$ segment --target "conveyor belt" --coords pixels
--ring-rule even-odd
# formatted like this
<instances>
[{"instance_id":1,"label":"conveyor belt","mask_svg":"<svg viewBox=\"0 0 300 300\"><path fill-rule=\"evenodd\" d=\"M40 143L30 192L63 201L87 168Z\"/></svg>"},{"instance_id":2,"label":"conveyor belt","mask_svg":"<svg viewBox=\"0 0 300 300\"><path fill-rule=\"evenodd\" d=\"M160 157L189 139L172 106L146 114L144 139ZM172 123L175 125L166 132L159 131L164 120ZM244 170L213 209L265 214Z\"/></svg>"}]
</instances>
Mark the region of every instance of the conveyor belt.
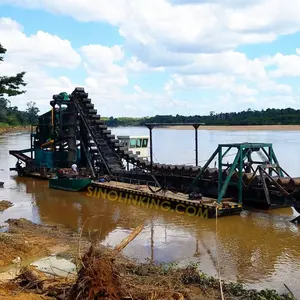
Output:
<instances>
[{"instance_id":1,"label":"conveyor belt","mask_svg":"<svg viewBox=\"0 0 300 300\"><path fill-rule=\"evenodd\" d=\"M101 119L88 96L88 92L86 94L83 88L76 88L71 97L86 128L89 133L89 150L92 155L93 160L99 160L104 163L107 170L110 174L120 173L126 170L122 163L122 159L138 167L143 170L150 170L151 166L150 162L138 157L138 156L129 151L124 147L120 147L120 142L110 131ZM198 173L200 168L198 167L179 165L170 165L155 163L153 163L153 173L174 174L179 174L193 177Z\"/></svg>"},{"instance_id":2,"label":"conveyor belt","mask_svg":"<svg viewBox=\"0 0 300 300\"><path fill-rule=\"evenodd\" d=\"M88 97L88 93L85 92L83 88L76 88L71 95L71 100L73 100L79 115L88 133L88 150L93 161L102 161L109 174L119 175L126 172L121 159L123 159L139 168L142 171L151 171L151 166L150 162L138 157L126 148L121 146L120 142L107 127L101 119L93 105ZM177 165L153 163L153 174L173 175L177 176L194 177L199 173L200 167L181 165ZM284 178L274 178L280 185L284 186L293 187L300 186L300 179ZM210 180L213 179L218 180L218 168L207 168L203 174L203 177ZM247 185L251 180L257 186L260 181L260 177L255 175L252 179L253 174L243 173L243 182ZM224 170L222 178L225 180L228 175L229 170ZM231 179L233 182L237 181L238 176L236 172ZM274 183L267 180L267 185L271 185Z\"/></svg>"}]
</instances>

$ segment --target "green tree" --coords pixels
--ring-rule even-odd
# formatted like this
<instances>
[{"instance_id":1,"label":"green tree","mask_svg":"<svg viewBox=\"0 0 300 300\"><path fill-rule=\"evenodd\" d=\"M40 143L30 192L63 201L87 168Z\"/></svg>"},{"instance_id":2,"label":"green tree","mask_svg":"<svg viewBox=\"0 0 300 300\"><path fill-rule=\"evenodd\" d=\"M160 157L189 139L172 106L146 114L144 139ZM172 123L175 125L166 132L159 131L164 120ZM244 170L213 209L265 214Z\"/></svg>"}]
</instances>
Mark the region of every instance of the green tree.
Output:
<instances>
[{"instance_id":1,"label":"green tree","mask_svg":"<svg viewBox=\"0 0 300 300\"><path fill-rule=\"evenodd\" d=\"M26 83L25 83L23 78L25 74L25 72L22 72L18 73L14 76L0 76L0 98L4 98L4 95L10 96L14 96L22 94L26 92L25 90L20 90L21 86L26 86ZM0 43L0 61L3 61L3 56L6 52L7 51Z\"/></svg>"},{"instance_id":2,"label":"green tree","mask_svg":"<svg viewBox=\"0 0 300 300\"><path fill-rule=\"evenodd\" d=\"M18 122L18 118L15 113L17 112L10 109L10 101L6 97L10 97L19 95L24 93L27 91L21 90L21 87L26 85L23 78L26 72L22 72L17 74L14 76L0 76L0 121L5 123L14 124ZM0 44L0 62L3 62L4 56L7 50Z\"/></svg>"},{"instance_id":3,"label":"green tree","mask_svg":"<svg viewBox=\"0 0 300 300\"><path fill-rule=\"evenodd\" d=\"M29 114L30 118L30 123L32 124L37 122L38 118L39 108L36 107L36 103L32 101L28 102L27 103L27 107L26 112Z\"/></svg>"}]
</instances>

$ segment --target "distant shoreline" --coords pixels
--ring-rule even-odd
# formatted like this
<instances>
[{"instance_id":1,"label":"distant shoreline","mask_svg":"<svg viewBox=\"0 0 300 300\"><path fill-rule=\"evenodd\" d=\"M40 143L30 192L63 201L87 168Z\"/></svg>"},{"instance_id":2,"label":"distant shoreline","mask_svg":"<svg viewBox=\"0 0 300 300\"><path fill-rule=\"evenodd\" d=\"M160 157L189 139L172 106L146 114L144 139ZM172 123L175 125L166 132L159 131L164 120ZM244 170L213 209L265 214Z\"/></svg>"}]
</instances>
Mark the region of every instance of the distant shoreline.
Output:
<instances>
[{"instance_id":1,"label":"distant shoreline","mask_svg":"<svg viewBox=\"0 0 300 300\"><path fill-rule=\"evenodd\" d=\"M239 125L229 126L219 125L221 126L215 125L201 125L198 130L210 130L231 131L273 131L271 130L278 131L300 131L300 125ZM177 126L166 126L156 127L154 128L161 129L182 130L194 130L194 127L190 126L184 126L181 125Z\"/></svg>"},{"instance_id":2,"label":"distant shoreline","mask_svg":"<svg viewBox=\"0 0 300 300\"><path fill-rule=\"evenodd\" d=\"M8 126L0 127L0 135L11 132L24 131L30 130L31 126L29 125L25 125L27 126Z\"/></svg>"}]
</instances>

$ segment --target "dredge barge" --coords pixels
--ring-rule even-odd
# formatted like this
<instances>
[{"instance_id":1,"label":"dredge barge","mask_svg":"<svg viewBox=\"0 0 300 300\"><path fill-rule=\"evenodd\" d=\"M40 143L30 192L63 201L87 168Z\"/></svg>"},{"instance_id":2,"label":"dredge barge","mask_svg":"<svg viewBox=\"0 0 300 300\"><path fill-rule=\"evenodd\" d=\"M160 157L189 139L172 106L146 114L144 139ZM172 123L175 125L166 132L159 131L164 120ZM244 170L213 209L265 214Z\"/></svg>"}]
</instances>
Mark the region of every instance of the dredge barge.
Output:
<instances>
[{"instance_id":1,"label":"dredge barge","mask_svg":"<svg viewBox=\"0 0 300 300\"><path fill-rule=\"evenodd\" d=\"M11 150L10 154L18 159L16 167L10 169L17 171L20 176L33 176L46 179L50 179L58 168L69 168L74 164L78 165L81 175L93 179L90 186L109 190L126 191L135 195L144 194L156 199L169 200L173 203L183 203L211 210L208 217L216 217L216 210L218 215L239 214L244 205L267 209L286 206L292 206L300 212L300 178L291 178L280 165L275 154L272 144L256 143L220 144L211 157L203 167L196 166L176 165L170 165L154 163L152 157L152 130L155 125L146 124L150 131L150 160L130 151L123 138L118 139L106 126L83 88L76 88L70 95L63 93L54 96L50 104L53 109L39 117L35 132L31 134L31 148L23 150ZM233 151L234 160L230 163L226 161L228 153ZM108 176L110 181L98 182L104 176ZM201 124L193 124L195 131ZM215 167L209 167L215 161ZM30 156L25 154L30 152Z\"/></svg>"}]
</instances>

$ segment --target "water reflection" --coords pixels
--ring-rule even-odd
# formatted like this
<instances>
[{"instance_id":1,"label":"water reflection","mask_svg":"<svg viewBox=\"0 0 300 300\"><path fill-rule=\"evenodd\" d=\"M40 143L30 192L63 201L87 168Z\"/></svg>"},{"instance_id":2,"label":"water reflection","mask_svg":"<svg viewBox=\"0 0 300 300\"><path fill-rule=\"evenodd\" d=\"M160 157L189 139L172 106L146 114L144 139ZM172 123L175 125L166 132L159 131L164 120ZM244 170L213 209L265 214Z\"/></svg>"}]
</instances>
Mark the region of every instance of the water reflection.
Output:
<instances>
[{"instance_id":1,"label":"water reflection","mask_svg":"<svg viewBox=\"0 0 300 300\"><path fill-rule=\"evenodd\" d=\"M300 278L300 259L299 228L289 222L294 211L290 208L267 212L253 211L244 211L241 216L226 217L218 219L217 228L215 220L205 220L152 209L151 210L121 203L116 203L103 199L88 197L83 193L71 193L49 189L47 181L37 180L12 176L6 170L2 175L5 179L5 188L0 191L0 197L14 202L14 206L0 215L0 220L2 224L6 219L24 217L34 221L50 224L62 224L76 231L80 230L86 221L84 231L96 235L102 244L114 246L123 238L127 236L131 229L145 221L145 228L139 236L124 250L125 254L140 261L148 259L160 262L172 262L176 261L183 265L192 261L199 261L202 270L212 275L216 275L216 245L218 250L223 278L229 280L237 280L248 284L252 287L262 287L275 288L284 292L283 282L293 287L293 292L300 297L300 288L296 283ZM202 137L207 135L207 140L202 139L202 155L206 150L210 155L209 147L214 148L213 141L220 140L227 142L235 138L246 140L259 139L269 140L274 133L249 133L244 137L240 133L228 134L221 132L202 132ZM4 146L0 151L0 168L7 168L13 164L8 156L8 149L14 148L18 149L27 147L26 135L3 137L0 142ZM283 149L297 149L299 144L292 141L293 147L287 142L280 144L279 139L292 139L288 132L286 137L275 135L276 151L280 159L284 158L282 154ZM162 140L166 132L162 130L156 130L155 140ZM293 164L293 168L286 170L291 173L297 171L299 164ZM171 134L170 142L181 135L176 130L176 136ZM168 152L169 161L179 159ZM158 143L155 150L159 149L164 146ZM186 138L184 130L182 141ZM158 157L166 154L159 152ZM92 216L98 217L85 221ZM181 150L186 148L180 144ZM190 156L192 161L193 152ZM193 141L191 136L191 146Z\"/></svg>"},{"instance_id":2,"label":"water reflection","mask_svg":"<svg viewBox=\"0 0 300 300\"><path fill-rule=\"evenodd\" d=\"M216 275L216 246L217 244L222 270L222 276L228 279L251 283L265 282L276 276L273 280L277 281L277 276L285 276L286 268L293 265L296 270L300 268L300 246L298 242L300 235L298 227L288 221L292 209L283 209L281 217L272 213L250 212L244 213L242 217L237 216L222 218L218 220L217 232L215 220L206 220L159 211L154 209L150 210L121 203L111 202L107 200L88 197L83 193L78 194L49 189L47 182L21 178L16 178L16 186L26 186L25 192L33 196L32 208L39 216L41 222L52 224L63 224L77 231L81 229L83 223L90 217L94 215L99 217L87 221L84 231L96 231L97 236L104 245L114 246L129 234L130 230L145 221L146 226L142 233L127 247L124 253L141 261L148 259L160 262L176 262L187 263L193 261L200 261L202 269L212 275Z\"/></svg>"}]
</instances>

